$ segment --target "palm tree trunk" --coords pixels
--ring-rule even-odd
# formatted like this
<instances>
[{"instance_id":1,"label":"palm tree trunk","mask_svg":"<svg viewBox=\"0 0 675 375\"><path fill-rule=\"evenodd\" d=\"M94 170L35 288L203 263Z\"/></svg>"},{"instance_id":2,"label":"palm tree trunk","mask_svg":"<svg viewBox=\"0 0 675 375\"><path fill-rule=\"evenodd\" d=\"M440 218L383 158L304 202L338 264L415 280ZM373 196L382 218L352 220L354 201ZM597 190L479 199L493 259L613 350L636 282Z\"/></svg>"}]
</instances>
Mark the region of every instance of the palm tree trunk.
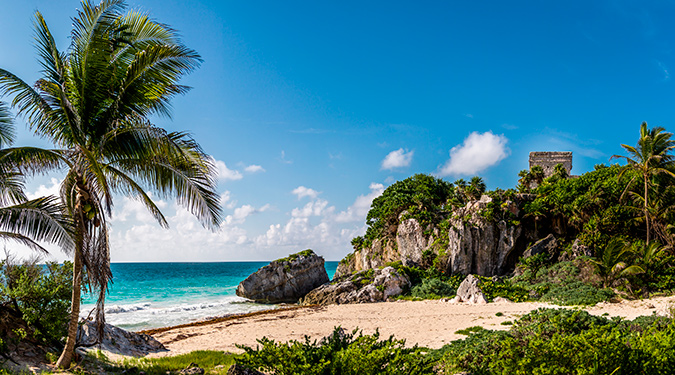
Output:
<instances>
[{"instance_id":1,"label":"palm tree trunk","mask_svg":"<svg viewBox=\"0 0 675 375\"><path fill-rule=\"evenodd\" d=\"M80 252L80 248L76 248L75 251L73 266L73 276L70 320L69 322L68 333L65 347L56 364L57 368L68 368L70 365L73 357L77 336L81 296L82 264Z\"/></svg>"},{"instance_id":2,"label":"palm tree trunk","mask_svg":"<svg viewBox=\"0 0 675 375\"><path fill-rule=\"evenodd\" d=\"M644 177L644 210L646 226L646 244L648 247L650 240L650 225L648 207L648 177L646 174Z\"/></svg>"}]
</instances>

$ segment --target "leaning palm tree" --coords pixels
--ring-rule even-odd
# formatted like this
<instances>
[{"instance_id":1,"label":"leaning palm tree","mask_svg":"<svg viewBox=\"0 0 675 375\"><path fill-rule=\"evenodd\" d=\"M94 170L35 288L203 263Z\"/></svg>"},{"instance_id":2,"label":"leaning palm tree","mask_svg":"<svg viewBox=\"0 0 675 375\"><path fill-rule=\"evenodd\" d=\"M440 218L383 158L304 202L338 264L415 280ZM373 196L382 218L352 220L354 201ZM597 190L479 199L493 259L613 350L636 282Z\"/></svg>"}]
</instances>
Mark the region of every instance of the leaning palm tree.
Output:
<instances>
[{"instance_id":1,"label":"leaning palm tree","mask_svg":"<svg viewBox=\"0 0 675 375\"><path fill-rule=\"evenodd\" d=\"M654 185L654 177L661 175L665 175L675 177L675 174L670 169L675 163L675 158L671 153L675 147L675 140L670 139L673 134L665 131L662 127L647 128L647 122L642 122L640 129L640 137L635 147L623 144L621 146L628 152L629 156L615 155L611 158L621 158L626 160L627 164L619 175L619 179L628 171L632 171L636 174L629 182L626 187L622 196L628 191L633 197L642 207L642 213L644 217L646 229L646 244L649 245L651 232L650 207L649 196L650 190ZM643 189L642 194L637 190L630 190L634 183L639 177Z\"/></svg>"},{"instance_id":2,"label":"leaning palm tree","mask_svg":"<svg viewBox=\"0 0 675 375\"><path fill-rule=\"evenodd\" d=\"M212 160L187 133L168 132L151 124L150 117L156 115L170 116L170 98L187 92L189 88L177 84L181 77L195 69L201 60L196 52L184 46L170 27L152 20L145 14L135 11L127 11L123 0L102 0L98 6L84 0L74 20L70 46L65 53L58 49L42 15L36 11L35 24L38 53L44 74L33 86L5 70L0 69L0 93L14 95L13 103L18 112L27 118L29 126L38 135L52 140L67 171L61 187L62 198L74 224L73 289L70 321L65 349L57 362L58 367L69 367L75 346L80 300L80 286L83 272L87 272L90 285L98 294L96 314L100 329L104 321L103 307L107 285L111 279L107 219L111 216L114 193L131 196L141 201L163 227L168 227L167 220L145 190L155 191L161 197L174 196L208 228L216 230L221 220L221 209L215 187L216 170Z\"/></svg>"},{"instance_id":3,"label":"leaning palm tree","mask_svg":"<svg viewBox=\"0 0 675 375\"><path fill-rule=\"evenodd\" d=\"M43 253L48 253L40 242L49 242L57 244L62 248L69 249L73 246L71 236L71 223L68 217L64 215L62 204L58 198L51 196L28 200L24 192L24 175L21 170L31 169L33 164L37 162L42 166L49 163L44 161L44 154L50 160L50 151L29 147L7 147L14 141L14 130L12 118L6 105L0 101L0 239L9 240L19 243L35 251Z\"/></svg>"}]
</instances>

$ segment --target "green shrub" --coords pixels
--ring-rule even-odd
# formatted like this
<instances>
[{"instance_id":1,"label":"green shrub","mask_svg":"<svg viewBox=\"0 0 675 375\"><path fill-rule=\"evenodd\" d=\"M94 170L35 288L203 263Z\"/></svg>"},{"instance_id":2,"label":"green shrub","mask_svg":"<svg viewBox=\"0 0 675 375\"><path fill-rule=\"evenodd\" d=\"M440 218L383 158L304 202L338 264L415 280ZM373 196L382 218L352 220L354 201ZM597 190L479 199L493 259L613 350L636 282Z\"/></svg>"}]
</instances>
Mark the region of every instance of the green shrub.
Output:
<instances>
[{"instance_id":1,"label":"green shrub","mask_svg":"<svg viewBox=\"0 0 675 375\"><path fill-rule=\"evenodd\" d=\"M304 374L308 375L317 374L373 375L380 374L434 374L432 360L425 356L426 351L418 347L406 348L404 340L396 340L392 337L381 341L378 332L373 335L363 335L356 329L350 334L337 327L332 334L318 342L306 336L304 341L291 341L287 343L278 343L266 338L257 340L259 344L255 349L244 346L237 346L246 352L235 361L246 367L277 375Z\"/></svg>"},{"instance_id":2,"label":"green shrub","mask_svg":"<svg viewBox=\"0 0 675 375\"><path fill-rule=\"evenodd\" d=\"M45 344L57 344L66 333L71 294L72 263L64 261L64 264L48 263L44 266L37 264L37 260L28 261L22 264L15 264L10 258L0 262L0 301L4 306L23 319L33 331L33 338Z\"/></svg>"},{"instance_id":3,"label":"green shrub","mask_svg":"<svg viewBox=\"0 0 675 375\"><path fill-rule=\"evenodd\" d=\"M479 276L477 277L483 282L480 286L488 301L492 301L495 297L501 297L506 298L514 302L523 302L528 300L529 292L527 289L520 285L514 284L510 280L494 281L490 278Z\"/></svg>"},{"instance_id":4,"label":"green shrub","mask_svg":"<svg viewBox=\"0 0 675 375\"><path fill-rule=\"evenodd\" d=\"M561 309L541 309L532 312L518 320L508 332L483 330L470 334L466 339L455 341L443 348L443 356L440 365L446 375L464 371L477 375L503 374L672 374L675 370L675 321L666 318L646 317L627 322L618 318L610 319L594 316L584 311Z\"/></svg>"},{"instance_id":5,"label":"green shrub","mask_svg":"<svg viewBox=\"0 0 675 375\"><path fill-rule=\"evenodd\" d=\"M443 297L453 297L456 293L456 288L452 286L449 282L445 282L439 279L436 278L432 279L423 279L422 282L412 287L410 294L414 297L425 299L435 299Z\"/></svg>"},{"instance_id":6,"label":"green shrub","mask_svg":"<svg viewBox=\"0 0 675 375\"><path fill-rule=\"evenodd\" d=\"M562 284L551 284L547 292L541 296L541 300L561 305L594 305L600 302L609 300L616 295L611 289L604 288L600 289L590 284L579 281L573 281Z\"/></svg>"}]
</instances>

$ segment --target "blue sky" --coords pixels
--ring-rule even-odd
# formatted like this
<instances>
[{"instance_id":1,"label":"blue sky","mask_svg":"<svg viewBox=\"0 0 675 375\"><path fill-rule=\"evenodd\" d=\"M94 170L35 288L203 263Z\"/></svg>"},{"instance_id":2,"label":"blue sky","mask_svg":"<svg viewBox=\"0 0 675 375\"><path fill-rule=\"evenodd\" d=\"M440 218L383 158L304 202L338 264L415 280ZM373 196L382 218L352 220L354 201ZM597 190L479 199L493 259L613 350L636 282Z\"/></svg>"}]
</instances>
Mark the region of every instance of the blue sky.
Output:
<instances>
[{"instance_id":1,"label":"blue sky","mask_svg":"<svg viewBox=\"0 0 675 375\"><path fill-rule=\"evenodd\" d=\"M182 82L194 90L174 101L173 119L154 119L157 124L172 130L188 130L221 165L219 188L228 218L216 235L204 230L172 201L162 202L173 226L168 232L151 222L135 202L119 196L112 224L112 261L215 261L273 259L310 247L330 260L338 260L351 250L348 240L364 231L364 218L371 200L391 183L417 173L433 173L450 181L479 174L490 188L515 186L518 171L526 168L529 151L574 151L574 174L580 174L622 152L621 143L635 144L641 121L672 131L675 112L671 69L675 69L673 20L675 3L626 1L424 2L328 2L128 0L128 4L179 30L186 45L198 51L205 60L201 67ZM62 50L67 48L71 22L80 1L24 0L4 3L0 18L0 66L32 82L40 75L32 43L32 13L38 8L44 15ZM27 187L33 195L54 192L61 175L35 177ZM19 144L49 145L33 137L19 120ZM66 258L54 249L54 259Z\"/></svg>"}]
</instances>

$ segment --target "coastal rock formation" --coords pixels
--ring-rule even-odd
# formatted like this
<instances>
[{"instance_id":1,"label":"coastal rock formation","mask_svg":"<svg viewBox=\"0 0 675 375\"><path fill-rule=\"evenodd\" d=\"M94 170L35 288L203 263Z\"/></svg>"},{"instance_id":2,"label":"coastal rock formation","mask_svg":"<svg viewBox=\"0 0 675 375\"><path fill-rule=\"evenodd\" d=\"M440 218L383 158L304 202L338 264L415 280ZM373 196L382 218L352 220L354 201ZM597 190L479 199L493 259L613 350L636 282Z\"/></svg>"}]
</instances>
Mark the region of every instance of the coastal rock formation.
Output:
<instances>
[{"instance_id":1,"label":"coastal rock formation","mask_svg":"<svg viewBox=\"0 0 675 375\"><path fill-rule=\"evenodd\" d=\"M262 303L269 303L296 302L312 290L329 281L324 265L324 259L316 254L311 250L306 250L272 262L252 274L239 284L236 291L236 295Z\"/></svg>"},{"instance_id":2,"label":"coastal rock formation","mask_svg":"<svg viewBox=\"0 0 675 375\"><path fill-rule=\"evenodd\" d=\"M450 302L465 302L475 304L483 304L487 303L487 299L480 286L482 283L478 278L473 275L468 275L463 282L462 282L457 290L457 295Z\"/></svg>"},{"instance_id":3,"label":"coastal rock formation","mask_svg":"<svg viewBox=\"0 0 675 375\"><path fill-rule=\"evenodd\" d=\"M471 273L486 276L501 274L506 271L508 259L515 247L522 230L521 225L510 225L504 220L495 221L486 219L481 213L486 210L492 199L484 195L480 200L468 203L465 207L457 209L450 221L452 226L448 234L448 243L447 254L449 255L446 266L446 270L451 273L458 273L466 275Z\"/></svg>"},{"instance_id":4,"label":"coastal rock formation","mask_svg":"<svg viewBox=\"0 0 675 375\"><path fill-rule=\"evenodd\" d=\"M399 295L411 285L407 277L398 273L393 267L385 267L381 269L372 269L359 272L349 277L333 283L323 285L313 290L305 296L301 303L305 305L316 304L340 304L357 303L380 302L385 301L390 297Z\"/></svg>"},{"instance_id":5,"label":"coastal rock formation","mask_svg":"<svg viewBox=\"0 0 675 375\"><path fill-rule=\"evenodd\" d=\"M444 230L431 224L424 228L415 218L406 218L406 211L400 215L394 238L374 239L371 245L359 249L342 260L337 268L335 279L341 278L358 271L382 267L391 262L400 261L404 266L429 267L429 261L424 258L435 259L435 264L438 269L447 273L472 274L487 276L503 274L513 267L524 246L523 229L519 222L490 219L483 213L489 210L492 199L484 194L480 199L468 203L463 207L457 208L448 215L449 229ZM521 212L520 205L517 200L504 202L504 209L517 217Z\"/></svg>"},{"instance_id":6,"label":"coastal rock formation","mask_svg":"<svg viewBox=\"0 0 675 375\"><path fill-rule=\"evenodd\" d=\"M96 322L89 320L84 320L78 329L78 345L90 349L101 349L112 353L130 356L144 356L150 353L158 352L167 350L164 345L149 335L140 333L130 332L115 326L109 324L105 324L103 334L103 339L98 346L98 334Z\"/></svg>"}]
</instances>

